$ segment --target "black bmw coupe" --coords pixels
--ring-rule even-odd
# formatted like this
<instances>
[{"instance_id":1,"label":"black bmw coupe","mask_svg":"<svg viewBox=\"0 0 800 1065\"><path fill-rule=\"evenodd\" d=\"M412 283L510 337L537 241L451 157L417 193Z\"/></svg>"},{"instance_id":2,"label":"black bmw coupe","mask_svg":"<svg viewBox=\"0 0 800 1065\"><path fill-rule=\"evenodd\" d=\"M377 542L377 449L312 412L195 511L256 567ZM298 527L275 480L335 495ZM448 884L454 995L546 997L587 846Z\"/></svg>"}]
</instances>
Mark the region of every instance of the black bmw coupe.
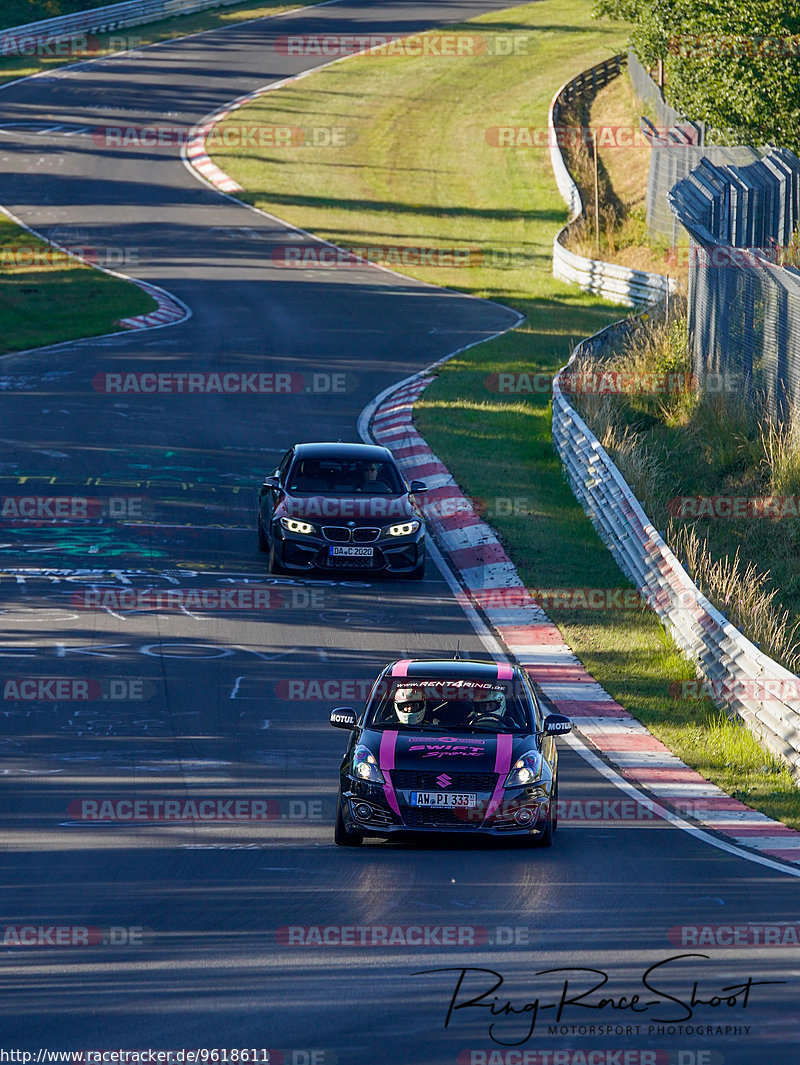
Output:
<instances>
[{"instance_id":1,"label":"black bmw coupe","mask_svg":"<svg viewBox=\"0 0 800 1065\"><path fill-rule=\"evenodd\" d=\"M389 449L366 444L308 443L292 446L274 472L265 478L259 492L258 547L269 555L269 572L297 574L344 569L422 579L425 567L425 520L413 496L427 490L424 481L406 483Z\"/></svg>"}]
</instances>

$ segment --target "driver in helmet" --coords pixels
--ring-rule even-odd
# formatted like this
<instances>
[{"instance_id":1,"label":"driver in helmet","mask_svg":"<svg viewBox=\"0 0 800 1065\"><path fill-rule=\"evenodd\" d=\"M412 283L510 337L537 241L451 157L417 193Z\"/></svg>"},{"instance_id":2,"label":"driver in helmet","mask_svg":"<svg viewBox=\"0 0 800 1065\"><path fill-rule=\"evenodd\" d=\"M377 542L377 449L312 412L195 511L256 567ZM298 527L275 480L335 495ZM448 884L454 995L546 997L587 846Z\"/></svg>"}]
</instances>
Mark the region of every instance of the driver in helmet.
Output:
<instances>
[{"instance_id":1,"label":"driver in helmet","mask_svg":"<svg viewBox=\"0 0 800 1065\"><path fill-rule=\"evenodd\" d=\"M419 689L409 688L398 688L394 697L394 706L398 720L405 725L413 725L418 724L423 720L425 713L425 700L423 694Z\"/></svg>"},{"instance_id":2,"label":"driver in helmet","mask_svg":"<svg viewBox=\"0 0 800 1065\"><path fill-rule=\"evenodd\" d=\"M475 691L473 695L471 721L475 723L482 719L487 721L495 721L498 725L504 721L506 710L506 701L504 692L500 690L490 690L485 689Z\"/></svg>"}]
</instances>

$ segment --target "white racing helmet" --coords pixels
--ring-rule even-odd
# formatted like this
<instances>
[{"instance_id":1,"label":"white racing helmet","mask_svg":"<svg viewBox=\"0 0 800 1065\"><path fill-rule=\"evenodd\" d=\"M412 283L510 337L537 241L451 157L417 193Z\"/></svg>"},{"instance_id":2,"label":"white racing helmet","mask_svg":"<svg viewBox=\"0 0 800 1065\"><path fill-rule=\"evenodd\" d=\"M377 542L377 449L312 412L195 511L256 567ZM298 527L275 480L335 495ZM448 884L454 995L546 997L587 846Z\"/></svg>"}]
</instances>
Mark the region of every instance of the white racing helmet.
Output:
<instances>
[{"instance_id":1,"label":"white racing helmet","mask_svg":"<svg viewBox=\"0 0 800 1065\"><path fill-rule=\"evenodd\" d=\"M500 690L484 690L475 690L473 697L473 716L478 717L490 716L502 719L506 711L506 701L504 692Z\"/></svg>"},{"instance_id":2,"label":"white racing helmet","mask_svg":"<svg viewBox=\"0 0 800 1065\"><path fill-rule=\"evenodd\" d=\"M404 724L417 724L421 722L425 713L425 702L423 694L419 689L411 688L398 688L394 697L395 710L399 721Z\"/></svg>"}]
</instances>

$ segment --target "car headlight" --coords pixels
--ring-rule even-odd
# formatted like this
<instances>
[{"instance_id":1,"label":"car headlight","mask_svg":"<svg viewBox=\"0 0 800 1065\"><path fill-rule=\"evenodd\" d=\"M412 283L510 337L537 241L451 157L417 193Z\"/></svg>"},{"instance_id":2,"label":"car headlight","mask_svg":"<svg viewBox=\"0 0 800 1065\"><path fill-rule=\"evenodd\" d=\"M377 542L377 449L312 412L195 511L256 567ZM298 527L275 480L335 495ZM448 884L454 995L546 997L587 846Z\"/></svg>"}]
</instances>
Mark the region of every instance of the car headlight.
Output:
<instances>
[{"instance_id":1,"label":"car headlight","mask_svg":"<svg viewBox=\"0 0 800 1065\"><path fill-rule=\"evenodd\" d=\"M542 770L542 757L540 752L533 750L525 753L514 763L509 772L504 783L505 788L526 786L538 781Z\"/></svg>"},{"instance_id":2,"label":"car headlight","mask_svg":"<svg viewBox=\"0 0 800 1065\"><path fill-rule=\"evenodd\" d=\"M386 529L386 533L390 536L406 536L415 533L420 527L421 522L417 520L413 520L405 523L392 525Z\"/></svg>"},{"instance_id":3,"label":"car headlight","mask_svg":"<svg viewBox=\"0 0 800 1065\"><path fill-rule=\"evenodd\" d=\"M352 770L353 776L361 780L369 781L381 784L385 783L383 775L372 752L364 744L357 744L354 750L352 758Z\"/></svg>"},{"instance_id":4,"label":"car headlight","mask_svg":"<svg viewBox=\"0 0 800 1065\"><path fill-rule=\"evenodd\" d=\"M288 532L300 534L312 534L314 531L314 526L309 523L295 519L283 517L279 520L282 526Z\"/></svg>"}]
</instances>

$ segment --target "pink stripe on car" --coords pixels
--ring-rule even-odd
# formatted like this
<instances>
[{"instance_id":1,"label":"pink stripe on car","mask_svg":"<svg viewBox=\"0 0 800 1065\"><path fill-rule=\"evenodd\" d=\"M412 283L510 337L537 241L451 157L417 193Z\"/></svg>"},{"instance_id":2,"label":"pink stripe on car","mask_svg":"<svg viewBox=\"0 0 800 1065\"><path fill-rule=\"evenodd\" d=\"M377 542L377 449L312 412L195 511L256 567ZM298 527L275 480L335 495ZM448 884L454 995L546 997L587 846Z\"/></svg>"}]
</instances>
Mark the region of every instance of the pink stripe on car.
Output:
<instances>
[{"instance_id":1,"label":"pink stripe on car","mask_svg":"<svg viewBox=\"0 0 800 1065\"><path fill-rule=\"evenodd\" d=\"M400 817L400 811L393 785L389 773L394 769L395 761L395 752L398 730L385 730L382 734L379 752L379 767L384 776L384 791L388 804L395 813Z\"/></svg>"},{"instance_id":2,"label":"pink stripe on car","mask_svg":"<svg viewBox=\"0 0 800 1065\"><path fill-rule=\"evenodd\" d=\"M499 806L504 792L504 782L510 769L513 745L513 736L500 734L497 738L495 765L495 772L499 774L498 781L484 816L485 823L491 817Z\"/></svg>"}]
</instances>

